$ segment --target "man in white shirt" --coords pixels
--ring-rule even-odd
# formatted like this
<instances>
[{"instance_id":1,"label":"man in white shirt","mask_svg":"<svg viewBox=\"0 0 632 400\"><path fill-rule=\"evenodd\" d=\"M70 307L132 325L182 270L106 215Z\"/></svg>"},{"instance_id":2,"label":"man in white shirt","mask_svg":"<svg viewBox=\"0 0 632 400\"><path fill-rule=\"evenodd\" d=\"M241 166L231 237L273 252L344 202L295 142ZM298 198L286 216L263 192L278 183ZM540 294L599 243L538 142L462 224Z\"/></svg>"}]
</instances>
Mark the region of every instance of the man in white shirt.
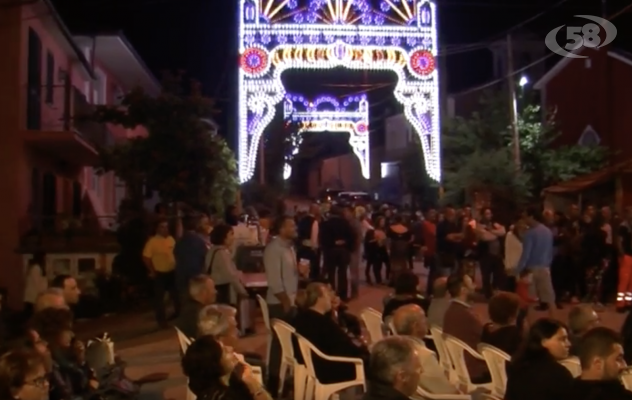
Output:
<instances>
[{"instance_id":1,"label":"man in white shirt","mask_svg":"<svg viewBox=\"0 0 632 400\"><path fill-rule=\"evenodd\" d=\"M428 331L428 328L425 314L422 308L414 304L408 304L397 309L393 316L392 323L394 328L398 335L404 335L409 336L415 340L417 351L423 371L420 376L419 384L424 390L433 394L456 394L460 393L456 386L450 383L445 370L441 366L435 353L427 348L423 340Z\"/></svg>"}]
</instances>

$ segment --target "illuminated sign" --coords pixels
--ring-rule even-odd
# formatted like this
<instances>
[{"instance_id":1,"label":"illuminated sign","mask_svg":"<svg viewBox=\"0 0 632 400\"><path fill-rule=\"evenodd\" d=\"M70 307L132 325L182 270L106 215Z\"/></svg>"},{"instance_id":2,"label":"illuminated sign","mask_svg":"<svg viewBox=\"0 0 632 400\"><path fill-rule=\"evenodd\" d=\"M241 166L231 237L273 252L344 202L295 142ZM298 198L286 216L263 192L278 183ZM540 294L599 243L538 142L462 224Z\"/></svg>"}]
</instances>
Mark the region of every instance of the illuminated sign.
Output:
<instances>
[{"instance_id":1,"label":"illuminated sign","mask_svg":"<svg viewBox=\"0 0 632 400\"><path fill-rule=\"evenodd\" d=\"M423 149L426 171L433 180L441 181L439 102L439 79L435 61L437 53L436 4L427 0L240 0L239 49L240 58L239 79L239 173L241 182L246 182L253 176L260 139L266 127L274 117L277 104L287 96L280 76L287 69L329 69L340 67L358 70L391 70L397 75L398 81L394 91L395 98L404 106L404 113L418 135Z\"/></svg>"}]
</instances>

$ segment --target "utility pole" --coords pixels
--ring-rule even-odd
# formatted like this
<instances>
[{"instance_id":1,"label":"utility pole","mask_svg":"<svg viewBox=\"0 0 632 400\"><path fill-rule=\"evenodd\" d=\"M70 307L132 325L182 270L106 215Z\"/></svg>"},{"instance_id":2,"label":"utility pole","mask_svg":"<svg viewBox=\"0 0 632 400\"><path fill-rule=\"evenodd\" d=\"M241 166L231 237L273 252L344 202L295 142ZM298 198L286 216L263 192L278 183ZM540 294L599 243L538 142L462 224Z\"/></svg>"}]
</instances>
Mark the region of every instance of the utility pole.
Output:
<instances>
[{"instance_id":1,"label":"utility pole","mask_svg":"<svg viewBox=\"0 0 632 400\"><path fill-rule=\"evenodd\" d=\"M507 80L509 99L510 118L512 130L513 148L514 164L517 174L521 168L519 133L518 128L517 105L515 86L515 80L513 75L514 69L514 63L512 41L511 34L507 34Z\"/></svg>"},{"instance_id":2,"label":"utility pole","mask_svg":"<svg viewBox=\"0 0 632 400\"><path fill-rule=\"evenodd\" d=\"M259 179L261 185L265 185L265 162L264 143L264 139L263 135L261 135L259 143L259 156L260 166L259 170L260 174Z\"/></svg>"}]
</instances>

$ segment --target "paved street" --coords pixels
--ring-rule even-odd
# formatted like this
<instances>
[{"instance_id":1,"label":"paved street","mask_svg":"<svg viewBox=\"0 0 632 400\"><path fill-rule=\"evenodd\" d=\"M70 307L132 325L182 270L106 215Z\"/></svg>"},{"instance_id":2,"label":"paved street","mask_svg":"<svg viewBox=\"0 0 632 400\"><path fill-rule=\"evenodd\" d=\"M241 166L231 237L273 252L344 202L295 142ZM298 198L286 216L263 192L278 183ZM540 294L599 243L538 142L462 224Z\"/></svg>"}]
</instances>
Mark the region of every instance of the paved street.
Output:
<instances>
[{"instance_id":1,"label":"paved street","mask_svg":"<svg viewBox=\"0 0 632 400\"><path fill-rule=\"evenodd\" d=\"M102 320L80 323L78 329L82 337L88 334L94 334L106 330L112 333L116 341L116 349L118 354L129 363L129 374L133 379L154 372L167 372L171 375L167 381L153 385L152 389L163 392L166 399L185 400L185 379L180 371L178 342L174 330L154 331L154 324L150 312L139 315L126 315L109 317ZM360 293L360 297L349 304L351 312L358 314L364 307L372 307L378 310L382 310L382 298L389 293L389 288L362 286ZM259 317L255 335L242 339L240 344L243 349L254 350L264 355L266 346L266 335L262 320ZM619 330L625 316L615 313L612 307L600 314L604 325ZM475 305L475 309L487 319L486 305L481 303ZM566 319L570 305L560 312L560 318ZM426 271L418 265L416 269L424 279Z\"/></svg>"}]
</instances>

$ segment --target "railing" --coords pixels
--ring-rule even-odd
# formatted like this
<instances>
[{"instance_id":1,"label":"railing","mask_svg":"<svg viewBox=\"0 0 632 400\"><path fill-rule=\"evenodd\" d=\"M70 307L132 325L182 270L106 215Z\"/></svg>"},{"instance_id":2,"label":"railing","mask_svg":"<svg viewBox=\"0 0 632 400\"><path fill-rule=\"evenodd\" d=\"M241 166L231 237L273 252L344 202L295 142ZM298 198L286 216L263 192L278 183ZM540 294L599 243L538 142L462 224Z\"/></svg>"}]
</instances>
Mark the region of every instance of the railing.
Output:
<instances>
[{"instance_id":1,"label":"railing","mask_svg":"<svg viewBox=\"0 0 632 400\"><path fill-rule=\"evenodd\" d=\"M113 144L113 136L105 124L99 123L90 119L95 109L94 105L90 104L83 93L74 86L68 87L61 85L49 87L45 85L40 89L27 88L28 103L27 108L27 127L32 130L55 131L74 131L91 144L97 147L107 147Z\"/></svg>"},{"instance_id":2,"label":"railing","mask_svg":"<svg viewBox=\"0 0 632 400\"><path fill-rule=\"evenodd\" d=\"M20 224L21 238L21 248L25 251L32 249L45 249L45 251L86 251L90 249L117 246L116 233L118 226L118 220L116 216L90 216L76 217L65 215L46 216L40 215L33 215L22 219Z\"/></svg>"}]
</instances>

